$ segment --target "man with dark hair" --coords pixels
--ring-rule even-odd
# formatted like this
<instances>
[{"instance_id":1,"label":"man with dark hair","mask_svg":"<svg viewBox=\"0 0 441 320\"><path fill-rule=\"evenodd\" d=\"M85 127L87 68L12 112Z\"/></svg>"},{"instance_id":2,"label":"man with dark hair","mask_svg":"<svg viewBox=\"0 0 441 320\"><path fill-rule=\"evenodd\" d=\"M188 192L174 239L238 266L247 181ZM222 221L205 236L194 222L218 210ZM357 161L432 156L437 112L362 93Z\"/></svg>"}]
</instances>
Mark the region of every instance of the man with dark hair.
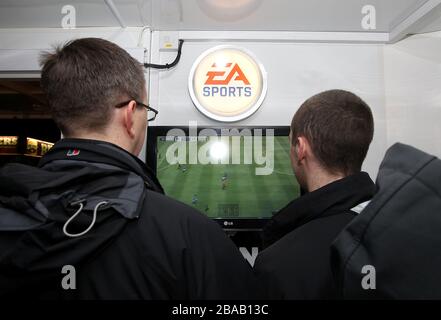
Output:
<instances>
[{"instance_id":1,"label":"man with dark hair","mask_svg":"<svg viewBox=\"0 0 441 320\"><path fill-rule=\"evenodd\" d=\"M367 204L374 194L376 189L375 185L366 172L361 172L362 165L373 137L374 124L372 114L368 105L356 95L342 90L331 90L316 95L305 101L293 117L290 134L291 148L290 154L293 171L300 185L307 193L292 202L275 214L264 230L264 246L268 247L257 257L255 269L266 288L270 297L274 299L330 299L336 297L332 277L330 261L330 245L339 233Z\"/></svg>"},{"instance_id":2,"label":"man with dark hair","mask_svg":"<svg viewBox=\"0 0 441 320\"><path fill-rule=\"evenodd\" d=\"M73 41L43 57L41 83L46 93L53 117L65 136L42 159L37 168L16 164L7 165L0 172L0 296L12 298L151 299L245 299L258 297L252 271L237 249L216 224L190 207L164 196L160 184L144 163L137 158L145 140L147 121L155 118L157 111L147 105L143 66L117 45L102 39L88 38Z\"/></svg>"}]
</instances>

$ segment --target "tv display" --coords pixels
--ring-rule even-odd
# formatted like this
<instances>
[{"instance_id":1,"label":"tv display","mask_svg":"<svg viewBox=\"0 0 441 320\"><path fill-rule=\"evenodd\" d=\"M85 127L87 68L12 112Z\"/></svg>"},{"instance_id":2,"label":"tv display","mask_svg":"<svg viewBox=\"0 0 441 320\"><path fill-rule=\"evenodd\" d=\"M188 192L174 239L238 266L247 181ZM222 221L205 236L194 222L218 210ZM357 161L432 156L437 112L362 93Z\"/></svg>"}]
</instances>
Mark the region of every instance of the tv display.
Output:
<instances>
[{"instance_id":1,"label":"tv display","mask_svg":"<svg viewBox=\"0 0 441 320\"><path fill-rule=\"evenodd\" d=\"M226 229L244 228L259 229L273 214L300 195L300 189L292 170L289 156L290 148L288 127L278 128L203 128L196 131L186 128L177 128L151 127L149 131L149 143L154 145L154 156L153 163L157 176L167 195L193 207L209 217L216 220ZM153 150L150 145L148 155Z\"/></svg>"}]
</instances>

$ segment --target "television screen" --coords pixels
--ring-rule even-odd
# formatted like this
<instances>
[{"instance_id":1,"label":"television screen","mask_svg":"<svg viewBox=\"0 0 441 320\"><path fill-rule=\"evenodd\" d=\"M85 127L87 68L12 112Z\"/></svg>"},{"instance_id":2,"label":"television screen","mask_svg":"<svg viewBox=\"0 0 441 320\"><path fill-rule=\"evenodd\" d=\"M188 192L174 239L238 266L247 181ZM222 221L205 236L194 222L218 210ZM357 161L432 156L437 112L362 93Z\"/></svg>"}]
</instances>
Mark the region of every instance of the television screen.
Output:
<instances>
[{"instance_id":1,"label":"television screen","mask_svg":"<svg viewBox=\"0 0 441 320\"><path fill-rule=\"evenodd\" d=\"M224 137L199 135L191 136L183 134L161 135L156 137L156 169L157 175L167 195L194 207L211 218L220 219L261 219L270 218L273 214L300 195L300 189L292 170L290 162L290 144L287 131L283 136L255 136L252 130L248 130L251 135L230 134Z\"/></svg>"}]
</instances>

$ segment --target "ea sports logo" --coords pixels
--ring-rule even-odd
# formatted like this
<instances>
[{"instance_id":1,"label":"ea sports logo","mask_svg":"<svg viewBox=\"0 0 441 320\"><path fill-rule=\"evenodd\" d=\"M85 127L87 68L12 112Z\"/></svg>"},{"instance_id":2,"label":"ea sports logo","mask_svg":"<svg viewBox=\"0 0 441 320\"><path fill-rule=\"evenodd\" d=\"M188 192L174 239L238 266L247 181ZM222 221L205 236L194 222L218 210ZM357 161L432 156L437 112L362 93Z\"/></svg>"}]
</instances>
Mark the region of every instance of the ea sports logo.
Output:
<instances>
[{"instance_id":1,"label":"ea sports logo","mask_svg":"<svg viewBox=\"0 0 441 320\"><path fill-rule=\"evenodd\" d=\"M236 62L228 73L225 79L216 79L216 78L225 76L225 71L207 71L207 79L204 85L229 85L233 77L235 81L242 81L246 85L250 85L250 83L241 69L239 65ZM234 64L230 62L225 64L225 68L229 68ZM216 69L223 66L219 66L215 63L211 66Z\"/></svg>"},{"instance_id":2,"label":"ea sports logo","mask_svg":"<svg viewBox=\"0 0 441 320\"><path fill-rule=\"evenodd\" d=\"M189 91L194 104L202 113L211 118L219 121L230 122L241 120L253 114L261 105L265 97L267 86L266 73L263 67L251 53L242 48L231 46L218 46L203 53L195 62L191 70L189 77Z\"/></svg>"}]
</instances>

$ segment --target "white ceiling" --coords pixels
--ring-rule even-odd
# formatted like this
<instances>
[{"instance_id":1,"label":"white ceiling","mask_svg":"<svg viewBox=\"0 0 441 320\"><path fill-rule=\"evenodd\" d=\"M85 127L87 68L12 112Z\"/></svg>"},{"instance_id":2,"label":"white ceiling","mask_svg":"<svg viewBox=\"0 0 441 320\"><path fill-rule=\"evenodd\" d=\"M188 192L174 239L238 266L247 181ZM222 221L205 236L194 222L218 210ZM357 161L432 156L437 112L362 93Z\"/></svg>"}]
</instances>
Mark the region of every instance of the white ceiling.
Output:
<instances>
[{"instance_id":1,"label":"white ceiling","mask_svg":"<svg viewBox=\"0 0 441 320\"><path fill-rule=\"evenodd\" d=\"M428 0L265 0L112 0L126 26L149 26L157 30L235 30L305 31L324 32L329 31L362 32L361 21L362 17L361 8L366 4L374 5L377 13L377 28L374 32L390 32L403 21L423 6L437 1ZM35 0L0 0L0 28L30 28L43 27L60 28L63 15L61 11L63 6L69 4L75 6L77 27L103 27L120 25L104 0L75 1ZM441 11L440 6L405 32L415 33L441 30Z\"/></svg>"}]
</instances>

